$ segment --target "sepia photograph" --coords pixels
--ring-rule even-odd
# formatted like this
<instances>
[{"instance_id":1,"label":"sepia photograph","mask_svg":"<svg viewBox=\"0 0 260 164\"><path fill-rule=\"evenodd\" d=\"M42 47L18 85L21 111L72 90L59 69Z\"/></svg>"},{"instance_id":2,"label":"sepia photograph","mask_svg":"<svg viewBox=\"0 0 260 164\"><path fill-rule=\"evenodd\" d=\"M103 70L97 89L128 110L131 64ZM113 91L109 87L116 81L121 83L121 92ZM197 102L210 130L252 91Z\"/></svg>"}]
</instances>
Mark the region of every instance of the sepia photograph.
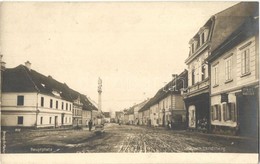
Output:
<instances>
[{"instance_id":1,"label":"sepia photograph","mask_svg":"<svg viewBox=\"0 0 260 164\"><path fill-rule=\"evenodd\" d=\"M258 163L259 143L259 1L245 1L139 1L88 1L71 2L0 2L0 61L1 67L0 90L1 138L1 163L59 163L66 163L70 160L79 163Z\"/></svg>"}]
</instances>

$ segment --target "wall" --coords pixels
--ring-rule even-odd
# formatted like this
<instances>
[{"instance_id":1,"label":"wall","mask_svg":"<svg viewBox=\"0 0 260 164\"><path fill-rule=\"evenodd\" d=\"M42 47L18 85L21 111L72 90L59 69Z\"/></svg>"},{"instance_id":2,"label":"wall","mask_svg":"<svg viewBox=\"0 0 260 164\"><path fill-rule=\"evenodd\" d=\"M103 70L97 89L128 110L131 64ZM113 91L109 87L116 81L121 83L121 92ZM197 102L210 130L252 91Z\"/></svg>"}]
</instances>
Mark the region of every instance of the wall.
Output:
<instances>
[{"instance_id":1,"label":"wall","mask_svg":"<svg viewBox=\"0 0 260 164\"><path fill-rule=\"evenodd\" d=\"M202 74L201 70L202 64L205 58L206 59L208 57L208 53L207 50L206 50L190 63L188 65L188 86L192 86L192 68L196 69L195 70L195 84L201 81L202 81ZM205 65L205 78L209 77L208 76L208 65Z\"/></svg>"},{"instance_id":2,"label":"wall","mask_svg":"<svg viewBox=\"0 0 260 164\"><path fill-rule=\"evenodd\" d=\"M211 107L212 105L216 105L218 104L222 106L220 107L221 113L221 120L211 120L211 124L213 125L224 126L235 127L237 126L237 122L229 121L224 121L223 118L223 106L222 108L223 103L221 103L221 94L224 93L228 93L228 101L231 103L235 103L235 109L237 106L236 98L235 94L236 92L240 92L242 87L252 84L253 84L259 80L257 67L258 63L258 46L256 46L256 39L255 37L251 37L241 43L222 55L211 64L211 73L213 76L213 68L217 63L218 67L219 77L218 75L219 81L218 86L211 86ZM250 74L249 74L245 76L241 76L241 55L243 50L249 48L250 54L249 61L250 59ZM231 58L231 73L232 81L227 82L225 78L225 59L229 58L230 56ZM211 80L212 84L214 79L212 75ZM241 50L241 47L244 47L245 45L249 45L247 46Z\"/></svg>"},{"instance_id":3,"label":"wall","mask_svg":"<svg viewBox=\"0 0 260 164\"><path fill-rule=\"evenodd\" d=\"M36 120L36 114L31 112L3 112L1 115L1 126L9 126L26 127L31 127L35 126ZM18 116L22 116L24 117L23 120L23 125L18 125Z\"/></svg>"}]
</instances>

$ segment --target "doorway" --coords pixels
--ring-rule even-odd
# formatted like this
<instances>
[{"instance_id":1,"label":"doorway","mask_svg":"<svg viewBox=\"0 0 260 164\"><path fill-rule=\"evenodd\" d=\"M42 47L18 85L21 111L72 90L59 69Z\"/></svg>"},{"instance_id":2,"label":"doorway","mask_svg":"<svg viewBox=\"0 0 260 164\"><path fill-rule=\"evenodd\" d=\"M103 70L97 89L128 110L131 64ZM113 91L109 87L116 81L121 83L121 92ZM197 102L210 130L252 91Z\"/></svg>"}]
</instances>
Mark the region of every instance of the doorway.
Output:
<instances>
[{"instance_id":1,"label":"doorway","mask_svg":"<svg viewBox=\"0 0 260 164\"><path fill-rule=\"evenodd\" d=\"M238 96L237 97L237 101L238 117L239 129L239 133L241 136L256 137L257 137L258 131L257 125L258 123L258 117L257 119L258 114L257 109L258 111L258 101L257 97L259 96L246 96L240 95Z\"/></svg>"}]
</instances>

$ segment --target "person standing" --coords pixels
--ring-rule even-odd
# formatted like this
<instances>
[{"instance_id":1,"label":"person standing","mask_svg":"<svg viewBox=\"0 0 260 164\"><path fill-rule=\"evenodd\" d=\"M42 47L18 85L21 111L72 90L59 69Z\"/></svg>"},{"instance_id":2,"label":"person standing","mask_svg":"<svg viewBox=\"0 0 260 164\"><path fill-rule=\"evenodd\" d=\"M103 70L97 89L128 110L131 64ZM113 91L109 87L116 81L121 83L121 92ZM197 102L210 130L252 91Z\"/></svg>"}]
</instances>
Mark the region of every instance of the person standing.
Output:
<instances>
[{"instance_id":1,"label":"person standing","mask_svg":"<svg viewBox=\"0 0 260 164\"><path fill-rule=\"evenodd\" d=\"M92 127L92 123L93 125L92 120L90 120L88 124L89 128L89 131L91 131Z\"/></svg>"}]
</instances>

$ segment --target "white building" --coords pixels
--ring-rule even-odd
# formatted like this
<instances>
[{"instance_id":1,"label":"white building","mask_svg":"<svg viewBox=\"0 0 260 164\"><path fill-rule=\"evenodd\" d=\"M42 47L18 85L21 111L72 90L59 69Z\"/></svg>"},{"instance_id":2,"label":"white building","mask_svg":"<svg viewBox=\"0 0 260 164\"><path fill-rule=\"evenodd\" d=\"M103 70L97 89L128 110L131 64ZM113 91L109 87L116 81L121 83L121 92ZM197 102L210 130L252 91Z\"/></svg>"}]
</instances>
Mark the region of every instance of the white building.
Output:
<instances>
[{"instance_id":1,"label":"white building","mask_svg":"<svg viewBox=\"0 0 260 164\"><path fill-rule=\"evenodd\" d=\"M47 77L31 69L31 63L26 61L26 66L20 65L14 68L9 69L5 69L3 73L2 100L1 115L1 123L2 127L53 127L68 126L72 125L72 101L69 95L69 90L67 86L55 80L51 76Z\"/></svg>"},{"instance_id":2,"label":"white building","mask_svg":"<svg viewBox=\"0 0 260 164\"><path fill-rule=\"evenodd\" d=\"M257 137L258 130L259 102L259 27L258 11L258 5L253 3L250 5L243 3L241 3L230 9L241 11L237 20L236 26L234 26L232 34L221 44L213 49L212 54L208 60L210 65L211 75L211 128L213 133L220 133L253 137ZM231 15L230 19L238 17L238 15Z\"/></svg>"}]
</instances>

